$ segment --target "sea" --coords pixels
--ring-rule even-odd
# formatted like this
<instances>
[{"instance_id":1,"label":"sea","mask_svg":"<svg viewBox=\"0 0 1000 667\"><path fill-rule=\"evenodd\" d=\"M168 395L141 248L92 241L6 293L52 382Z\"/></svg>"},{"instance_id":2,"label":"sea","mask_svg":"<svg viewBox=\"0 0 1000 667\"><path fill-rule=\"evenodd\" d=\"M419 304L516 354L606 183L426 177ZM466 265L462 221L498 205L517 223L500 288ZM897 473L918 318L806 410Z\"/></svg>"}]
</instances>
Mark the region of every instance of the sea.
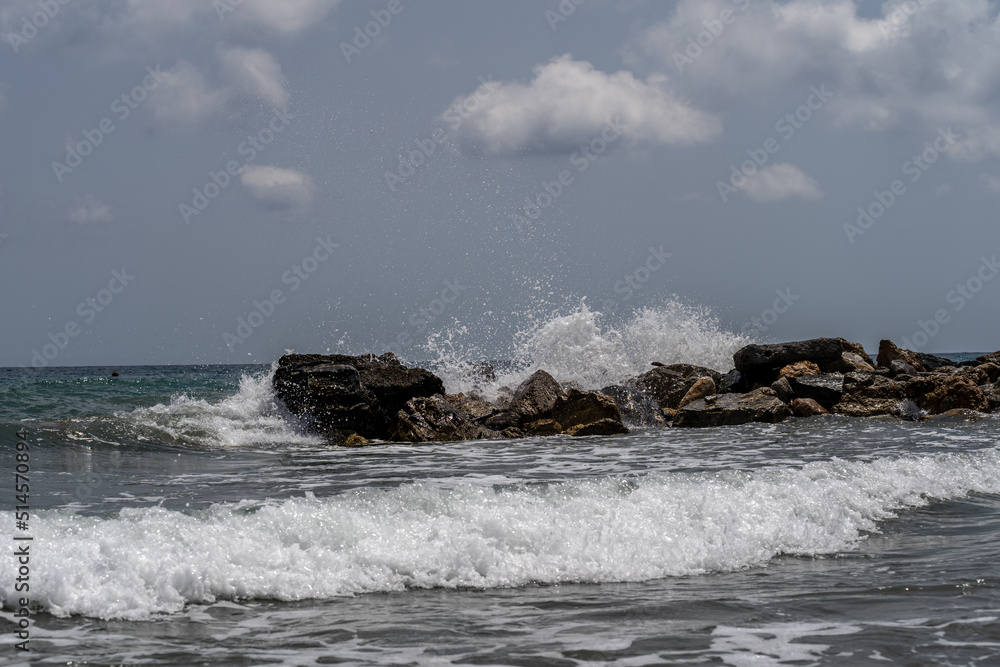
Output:
<instances>
[{"instance_id":1,"label":"sea","mask_svg":"<svg viewBox=\"0 0 1000 667\"><path fill-rule=\"evenodd\" d=\"M271 389L274 363L259 365L0 368L0 600L0 664L7 665L736 665L999 665L1000 650L1000 418L912 422L832 416L709 429L637 428L623 436L331 447L288 413ZM726 332L701 311L649 308L618 327L602 327L597 315L583 307L538 325L522 339L495 381L485 384L466 371L478 360L453 342L420 350L451 391L498 392L540 367L589 389L647 370L651 361L697 363L725 371L749 336Z\"/></svg>"}]
</instances>

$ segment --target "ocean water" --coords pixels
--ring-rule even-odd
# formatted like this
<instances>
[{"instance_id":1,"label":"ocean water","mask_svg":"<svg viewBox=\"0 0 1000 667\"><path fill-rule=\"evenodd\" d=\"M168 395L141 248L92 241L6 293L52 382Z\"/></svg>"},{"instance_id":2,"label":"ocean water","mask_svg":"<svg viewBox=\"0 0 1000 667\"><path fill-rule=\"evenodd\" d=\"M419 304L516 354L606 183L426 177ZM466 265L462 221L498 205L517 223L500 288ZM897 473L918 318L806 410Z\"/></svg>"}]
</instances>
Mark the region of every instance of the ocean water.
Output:
<instances>
[{"instance_id":1,"label":"ocean water","mask_svg":"<svg viewBox=\"0 0 1000 667\"><path fill-rule=\"evenodd\" d=\"M1000 664L1000 420L910 422L829 417L714 429L637 429L627 436L332 448L303 429L272 394L269 366L179 366L171 367L0 369L0 435L7 488L0 490L0 541L30 534L30 654L14 651L17 562L0 557L0 664L77 665L229 665L420 664L533 665ZM699 362L722 369L745 338L724 332L698 312L648 311L619 329L601 328L593 313L584 309L543 323L522 341L516 361L487 393L539 366L592 387L648 368L648 360ZM29 530L17 530L13 514L16 431L27 432L31 478ZM432 364L454 390L466 388L468 360L455 346L431 346Z\"/></svg>"}]
</instances>

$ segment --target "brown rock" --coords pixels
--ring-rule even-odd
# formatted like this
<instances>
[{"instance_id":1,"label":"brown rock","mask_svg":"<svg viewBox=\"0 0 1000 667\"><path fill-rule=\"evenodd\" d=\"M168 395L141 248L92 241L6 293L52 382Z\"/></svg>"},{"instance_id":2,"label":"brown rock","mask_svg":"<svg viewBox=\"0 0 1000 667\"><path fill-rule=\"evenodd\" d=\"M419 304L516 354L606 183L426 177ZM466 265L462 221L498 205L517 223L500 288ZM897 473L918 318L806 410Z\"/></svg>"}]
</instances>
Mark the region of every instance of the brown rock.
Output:
<instances>
[{"instance_id":1,"label":"brown rock","mask_svg":"<svg viewBox=\"0 0 1000 667\"><path fill-rule=\"evenodd\" d=\"M702 377L697 380L685 394L679 403L677 407L682 408L686 405L694 401L716 393L716 386L714 380L710 377Z\"/></svg>"},{"instance_id":2,"label":"brown rock","mask_svg":"<svg viewBox=\"0 0 1000 667\"><path fill-rule=\"evenodd\" d=\"M791 406L793 414L800 417L806 417L825 414L829 414L829 411L814 400L809 398L797 398L792 401Z\"/></svg>"},{"instance_id":3,"label":"brown rock","mask_svg":"<svg viewBox=\"0 0 1000 667\"><path fill-rule=\"evenodd\" d=\"M903 384L894 381L877 373L865 372L854 372L844 375L841 399L833 408L834 413L858 417L867 417L881 415L900 415L902 411L901 403L906 397Z\"/></svg>"},{"instance_id":4,"label":"brown rock","mask_svg":"<svg viewBox=\"0 0 1000 667\"><path fill-rule=\"evenodd\" d=\"M515 391L507 410L517 415L517 421L522 424L550 417L553 408L562 394L562 390L558 382L549 374L543 370L539 370L519 385Z\"/></svg>"},{"instance_id":5,"label":"brown rock","mask_svg":"<svg viewBox=\"0 0 1000 667\"><path fill-rule=\"evenodd\" d=\"M397 415L397 429L391 439L398 442L455 441L481 439L499 439L501 434L475 423L464 413L459 411L439 395L429 397L411 399Z\"/></svg>"},{"instance_id":6,"label":"brown rock","mask_svg":"<svg viewBox=\"0 0 1000 667\"><path fill-rule=\"evenodd\" d=\"M487 416L493 412L495 408L493 404L477 393L473 392L467 393L449 394L445 395L445 400L457 409L469 416L472 420L477 420Z\"/></svg>"},{"instance_id":7,"label":"brown rock","mask_svg":"<svg viewBox=\"0 0 1000 667\"><path fill-rule=\"evenodd\" d=\"M987 402L987 411L994 412L1000 410L1000 384L993 384L981 387Z\"/></svg>"},{"instance_id":8,"label":"brown rock","mask_svg":"<svg viewBox=\"0 0 1000 667\"><path fill-rule=\"evenodd\" d=\"M525 435L538 436L548 436L557 435L563 432L563 428L557 421L550 419L544 419L535 421L528 424L523 428Z\"/></svg>"},{"instance_id":9,"label":"brown rock","mask_svg":"<svg viewBox=\"0 0 1000 667\"><path fill-rule=\"evenodd\" d=\"M576 437L582 436L601 435L611 435L626 434L630 432L621 422L613 419L603 419L598 421L574 426L566 430L566 434Z\"/></svg>"},{"instance_id":10,"label":"brown rock","mask_svg":"<svg viewBox=\"0 0 1000 667\"><path fill-rule=\"evenodd\" d=\"M794 397L794 392L790 383L787 377L781 377L771 384L771 388L776 392L777 397L785 403L789 403Z\"/></svg>"},{"instance_id":11,"label":"brown rock","mask_svg":"<svg viewBox=\"0 0 1000 667\"><path fill-rule=\"evenodd\" d=\"M712 369L685 364L674 364L667 366L660 366L636 378L632 382L636 388L650 396L657 402L660 408L677 408L685 395L698 380L703 377L711 377L717 386L723 376Z\"/></svg>"},{"instance_id":12,"label":"brown rock","mask_svg":"<svg viewBox=\"0 0 1000 667\"><path fill-rule=\"evenodd\" d=\"M568 433L573 427L610 420L616 421L624 428L620 412L613 399L605 395L594 392L587 392L576 389L569 389L564 396L558 398L552 410L552 418L561 425ZM616 432L629 432L625 430Z\"/></svg>"},{"instance_id":13,"label":"brown rock","mask_svg":"<svg viewBox=\"0 0 1000 667\"><path fill-rule=\"evenodd\" d=\"M939 414L955 409L963 409L985 411L989 404L982 390L971 380L965 377L936 374L909 379L905 385L906 395L911 398L924 410L932 414Z\"/></svg>"},{"instance_id":14,"label":"brown rock","mask_svg":"<svg viewBox=\"0 0 1000 667\"><path fill-rule=\"evenodd\" d=\"M342 444L349 447L355 447L362 446L370 444L370 441L356 433L351 433Z\"/></svg>"},{"instance_id":15,"label":"brown rock","mask_svg":"<svg viewBox=\"0 0 1000 667\"><path fill-rule=\"evenodd\" d=\"M976 367L987 375L989 382L996 382L999 377L1000 379L1000 364L991 362L988 362Z\"/></svg>"},{"instance_id":16,"label":"brown rock","mask_svg":"<svg viewBox=\"0 0 1000 667\"><path fill-rule=\"evenodd\" d=\"M867 353L862 345L858 343L849 341L843 338L837 338L842 342L843 348L846 353L850 353L857 356L866 364L875 369L876 363Z\"/></svg>"},{"instance_id":17,"label":"brown rock","mask_svg":"<svg viewBox=\"0 0 1000 667\"><path fill-rule=\"evenodd\" d=\"M871 371L875 370L875 362L869 363L870 358L866 353L863 357L857 353L844 350L840 359L825 363L824 371L828 373L846 373L856 371Z\"/></svg>"},{"instance_id":18,"label":"brown rock","mask_svg":"<svg viewBox=\"0 0 1000 667\"><path fill-rule=\"evenodd\" d=\"M808 360L805 360L784 366L778 373L778 378L791 378L800 377L806 375L817 375L821 374L821 370L818 364Z\"/></svg>"},{"instance_id":19,"label":"brown rock","mask_svg":"<svg viewBox=\"0 0 1000 667\"><path fill-rule=\"evenodd\" d=\"M974 421L983 418L982 414L973 410L955 408L939 414L935 414L924 417L923 421Z\"/></svg>"},{"instance_id":20,"label":"brown rock","mask_svg":"<svg viewBox=\"0 0 1000 667\"><path fill-rule=\"evenodd\" d=\"M789 407L777 397L775 392L769 387L755 389L747 394L718 394L697 400L677 411L672 425L680 427L699 427L737 425L753 422L773 423L782 421L791 415Z\"/></svg>"},{"instance_id":21,"label":"brown rock","mask_svg":"<svg viewBox=\"0 0 1000 667\"><path fill-rule=\"evenodd\" d=\"M995 364L1000 365L1000 351L998 351L993 353L981 356L976 359L980 364L991 363Z\"/></svg>"},{"instance_id":22,"label":"brown rock","mask_svg":"<svg viewBox=\"0 0 1000 667\"><path fill-rule=\"evenodd\" d=\"M918 371L923 372L925 368L919 355L912 351L900 348L894 344L891 340L884 339L880 341L877 359L877 366L884 368L890 368L892 360L901 359Z\"/></svg>"}]
</instances>

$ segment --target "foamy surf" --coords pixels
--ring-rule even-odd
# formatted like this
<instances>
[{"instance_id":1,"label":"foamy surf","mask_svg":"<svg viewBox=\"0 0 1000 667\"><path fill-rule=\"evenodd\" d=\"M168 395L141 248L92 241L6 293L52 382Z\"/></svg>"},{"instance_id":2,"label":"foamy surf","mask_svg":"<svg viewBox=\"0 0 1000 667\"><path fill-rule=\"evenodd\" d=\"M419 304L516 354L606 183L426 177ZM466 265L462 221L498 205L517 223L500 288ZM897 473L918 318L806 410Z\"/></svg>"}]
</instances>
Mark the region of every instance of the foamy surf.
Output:
<instances>
[{"instance_id":1,"label":"foamy surf","mask_svg":"<svg viewBox=\"0 0 1000 667\"><path fill-rule=\"evenodd\" d=\"M869 462L829 461L788 468L694 474L661 473L634 481L618 478L537 486L441 485L415 483L387 490L365 489L326 498L305 497L261 504L215 505L208 510L186 513L159 508L124 509L110 518L80 516L62 511L42 511L32 516L31 600L52 614L138 620L182 611L185 605L227 599L319 599L413 588L496 588L571 582L633 582L762 566L778 555L820 556L853 549L884 520L934 499L954 499L974 492L1000 494L1000 450L880 459ZM1 559L0 592L8 609L16 603L14 559ZM11 540L9 521L2 538Z\"/></svg>"}]
</instances>

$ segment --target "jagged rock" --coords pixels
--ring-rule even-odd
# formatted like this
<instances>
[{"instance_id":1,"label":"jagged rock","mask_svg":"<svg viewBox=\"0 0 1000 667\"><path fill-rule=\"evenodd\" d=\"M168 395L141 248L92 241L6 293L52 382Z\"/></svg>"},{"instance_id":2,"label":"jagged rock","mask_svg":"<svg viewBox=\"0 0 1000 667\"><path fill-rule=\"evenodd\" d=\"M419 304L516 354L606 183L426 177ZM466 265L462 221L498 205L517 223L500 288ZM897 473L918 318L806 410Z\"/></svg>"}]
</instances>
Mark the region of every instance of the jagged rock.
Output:
<instances>
[{"instance_id":1,"label":"jagged rock","mask_svg":"<svg viewBox=\"0 0 1000 667\"><path fill-rule=\"evenodd\" d=\"M517 387L505 409L499 409L480 421L487 428L501 431L507 428L520 426L537 420L551 418L553 408L557 400L563 393L561 386L552 376L543 370L538 370Z\"/></svg>"},{"instance_id":2,"label":"jagged rock","mask_svg":"<svg viewBox=\"0 0 1000 667\"><path fill-rule=\"evenodd\" d=\"M901 359L913 367L917 371L926 371L920 357L916 352L900 348L894 344L891 340L884 339L880 341L877 359L877 366L889 369L893 360Z\"/></svg>"},{"instance_id":3,"label":"jagged rock","mask_svg":"<svg viewBox=\"0 0 1000 667\"><path fill-rule=\"evenodd\" d=\"M779 370L785 366L802 361L811 361L822 367L824 363L842 358L843 344L838 338L819 338L808 340L768 345L749 345L736 352L734 356L735 367L751 383L757 385L769 385L776 380Z\"/></svg>"},{"instance_id":4,"label":"jagged rock","mask_svg":"<svg viewBox=\"0 0 1000 667\"><path fill-rule=\"evenodd\" d=\"M932 415L955 409L966 409L980 411L985 411L989 404L983 392L974 382L967 378L937 374L908 379L905 385L905 394Z\"/></svg>"},{"instance_id":5,"label":"jagged rock","mask_svg":"<svg viewBox=\"0 0 1000 667\"><path fill-rule=\"evenodd\" d=\"M711 377L717 384L723 377L715 371L707 368L684 364L675 364L667 366L660 366L634 379L631 383L637 388L653 398L661 408L677 408L684 396L700 377Z\"/></svg>"},{"instance_id":6,"label":"jagged rock","mask_svg":"<svg viewBox=\"0 0 1000 667\"><path fill-rule=\"evenodd\" d=\"M812 375L789 378L794 397L814 400L828 410L833 408L841 399L843 392L844 376L837 374L824 374L822 375Z\"/></svg>"},{"instance_id":7,"label":"jagged rock","mask_svg":"<svg viewBox=\"0 0 1000 667\"><path fill-rule=\"evenodd\" d=\"M867 354L863 357L853 352L845 350L842 354L840 359L828 362L823 369L827 373L845 373L856 371L872 371L876 369L874 363L869 363L865 360L870 358Z\"/></svg>"},{"instance_id":8,"label":"jagged rock","mask_svg":"<svg viewBox=\"0 0 1000 667\"><path fill-rule=\"evenodd\" d=\"M563 428L561 424L551 419L544 419L532 422L526 425L523 430L526 435L537 436L548 436L557 435L563 432Z\"/></svg>"},{"instance_id":9,"label":"jagged rock","mask_svg":"<svg viewBox=\"0 0 1000 667\"><path fill-rule=\"evenodd\" d=\"M769 386L776 392L777 397L784 402L788 403L792 401L794 397L794 392L787 377L781 377Z\"/></svg>"},{"instance_id":10,"label":"jagged rock","mask_svg":"<svg viewBox=\"0 0 1000 667\"><path fill-rule=\"evenodd\" d=\"M889 365L890 374L894 379L898 377L905 376L916 377L919 373L914 367L902 359L894 359Z\"/></svg>"},{"instance_id":11,"label":"jagged rock","mask_svg":"<svg viewBox=\"0 0 1000 667\"><path fill-rule=\"evenodd\" d=\"M745 424L751 422L777 423L785 419L791 414L789 407L778 398L773 390L768 387L756 389L746 394L718 394L697 400L678 411L673 421L673 426L684 427L701 427Z\"/></svg>"},{"instance_id":12,"label":"jagged rock","mask_svg":"<svg viewBox=\"0 0 1000 667\"><path fill-rule=\"evenodd\" d=\"M901 403L906 397L903 383L897 383L881 374L873 372L858 372L847 373L843 379L841 400L833 408L832 412L849 416L866 417L881 415L892 415L897 416L901 414Z\"/></svg>"},{"instance_id":13,"label":"jagged rock","mask_svg":"<svg viewBox=\"0 0 1000 667\"><path fill-rule=\"evenodd\" d=\"M721 381L717 382L717 393L743 393L748 392L751 388L741 373L738 370L734 369L723 375Z\"/></svg>"},{"instance_id":14,"label":"jagged rock","mask_svg":"<svg viewBox=\"0 0 1000 667\"><path fill-rule=\"evenodd\" d=\"M925 413L920 408L912 399L906 399L899 402L899 413L898 415L901 419L911 421L918 421L923 418Z\"/></svg>"},{"instance_id":15,"label":"jagged rock","mask_svg":"<svg viewBox=\"0 0 1000 667\"><path fill-rule=\"evenodd\" d=\"M515 439L520 438L524 436L524 432L520 429L516 427L509 427L501 431L501 435L505 438L510 439Z\"/></svg>"},{"instance_id":16,"label":"jagged rock","mask_svg":"<svg viewBox=\"0 0 1000 667\"><path fill-rule=\"evenodd\" d=\"M470 392L468 393L448 394L444 397L450 404L467 415L474 420L479 420L491 414L495 408L493 404L477 393Z\"/></svg>"},{"instance_id":17,"label":"jagged rock","mask_svg":"<svg viewBox=\"0 0 1000 667\"><path fill-rule=\"evenodd\" d=\"M999 377L1000 379L1000 364L991 362L987 362L978 366L977 368L986 374L989 382L996 382Z\"/></svg>"},{"instance_id":18,"label":"jagged rock","mask_svg":"<svg viewBox=\"0 0 1000 667\"><path fill-rule=\"evenodd\" d=\"M984 355L976 358L976 360L979 364L992 363L1000 365L1000 351L998 351L990 354Z\"/></svg>"},{"instance_id":19,"label":"jagged rock","mask_svg":"<svg viewBox=\"0 0 1000 667\"><path fill-rule=\"evenodd\" d=\"M982 414L973 410L957 408L939 414L935 414L924 417L924 421L975 421L984 417Z\"/></svg>"},{"instance_id":20,"label":"jagged rock","mask_svg":"<svg viewBox=\"0 0 1000 667\"><path fill-rule=\"evenodd\" d=\"M987 411L994 412L1000 410L1000 384L983 385L982 390L987 401Z\"/></svg>"},{"instance_id":21,"label":"jagged rock","mask_svg":"<svg viewBox=\"0 0 1000 667\"><path fill-rule=\"evenodd\" d=\"M926 353L916 352L915 354L918 356L925 371L936 371L942 369L951 369L956 368L958 364L945 358Z\"/></svg>"},{"instance_id":22,"label":"jagged rock","mask_svg":"<svg viewBox=\"0 0 1000 667\"><path fill-rule=\"evenodd\" d=\"M977 385L983 385L991 383L988 373L984 368L985 364L978 366L971 366L957 367L949 369L939 369L938 373L949 371L951 376L956 377L963 377L968 379Z\"/></svg>"},{"instance_id":23,"label":"jagged rock","mask_svg":"<svg viewBox=\"0 0 1000 667\"><path fill-rule=\"evenodd\" d=\"M566 432L570 432L574 427L589 424L594 424L608 420L617 422L623 430L615 431L621 433L627 433L628 429L624 427L620 412L613 399L603 394L592 392L587 392L575 389L569 389L564 395L558 398L552 410L552 418L561 425Z\"/></svg>"},{"instance_id":24,"label":"jagged rock","mask_svg":"<svg viewBox=\"0 0 1000 667\"><path fill-rule=\"evenodd\" d=\"M791 410L796 416L805 417L826 414L830 412L816 401L810 398L796 398L791 403Z\"/></svg>"},{"instance_id":25,"label":"jagged rock","mask_svg":"<svg viewBox=\"0 0 1000 667\"><path fill-rule=\"evenodd\" d=\"M370 441L356 433L352 433L344 440L343 445L350 447L355 447L362 446L370 444Z\"/></svg>"},{"instance_id":26,"label":"jagged rock","mask_svg":"<svg viewBox=\"0 0 1000 667\"><path fill-rule=\"evenodd\" d=\"M679 403L677 408L682 408L686 405L694 401L716 393L716 388L715 381L710 377L702 377L697 380L685 394Z\"/></svg>"},{"instance_id":27,"label":"jagged rock","mask_svg":"<svg viewBox=\"0 0 1000 667\"><path fill-rule=\"evenodd\" d=\"M625 434L629 432L627 428L619 421L610 418L588 423L576 425L566 430L566 434L576 437L598 435L612 435Z\"/></svg>"},{"instance_id":28,"label":"jagged rock","mask_svg":"<svg viewBox=\"0 0 1000 667\"><path fill-rule=\"evenodd\" d=\"M611 385L601 389L600 393L609 396L619 408L623 423L641 426L665 426L666 422L656 401L637 389L622 385Z\"/></svg>"},{"instance_id":29,"label":"jagged rock","mask_svg":"<svg viewBox=\"0 0 1000 667\"><path fill-rule=\"evenodd\" d=\"M866 364L874 369L876 362L867 353L862 345L858 343L849 341L843 338L838 338L842 343L845 353L849 353L858 357Z\"/></svg>"},{"instance_id":30,"label":"jagged rock","mask_svg":"<svg viewBox=\"0 0 1000 667\"><path fill-rule=\"evenodd\" d=\"M397 416L397 428L391 439L401 442L411 442L452 441L482 439L499 439L502 435L473 422L468 415L458 410L441 396L411 398Z\"/></svg>"},{"instance_id":31,"label":"jagged rock","mask_svg":"<svg viewBox=\"0 0 1000 667\"><path fill-rule=\"evenodd\" d=\"M787 365L780 369L778 374L778 378L787 378L789 379L806 375L821 375L821 368L815 362L804 360Z\"/></svg>"}]
</instances>

